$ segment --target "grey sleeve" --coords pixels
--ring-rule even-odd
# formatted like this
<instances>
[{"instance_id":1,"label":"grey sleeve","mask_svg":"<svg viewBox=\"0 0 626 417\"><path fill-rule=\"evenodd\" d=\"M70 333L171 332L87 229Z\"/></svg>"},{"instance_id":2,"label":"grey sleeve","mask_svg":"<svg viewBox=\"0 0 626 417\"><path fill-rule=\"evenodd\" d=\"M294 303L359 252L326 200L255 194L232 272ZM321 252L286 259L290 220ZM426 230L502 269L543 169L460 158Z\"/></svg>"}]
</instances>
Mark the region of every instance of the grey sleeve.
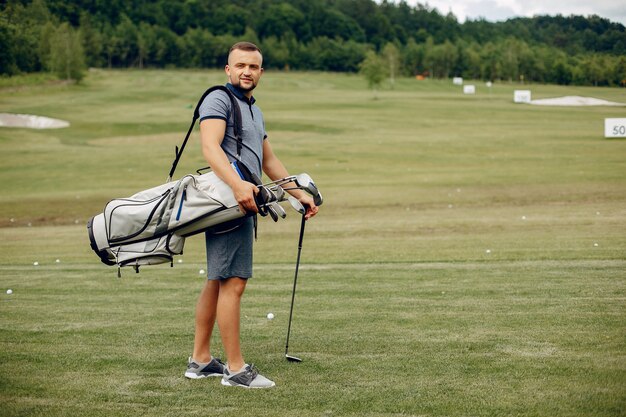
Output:
<instances>
[{"instance_id":1,"label":"grey sleeve","mask_svg":"<svg viewBox=\"0 0 626 417\"><path fill-rule=\"evenodd\" d=\"M220 119L228 122L230 119L231 108L230 100L224 91L217 90L210 93L204 100L200 106L199 111L199 121L207 119Z\"/></svg>"},{"instance_id":2,"label":"grey sleeve","mask_svg":"<svg viewBox=\"0 0 626 417\"><path fill-rule=\"evenodd\" d=\"M267 139L268 135L267 134L265 122L265 120L263 116L262 111L261 114L263 122L263 140Z\"/></svg>"}]
</instances>

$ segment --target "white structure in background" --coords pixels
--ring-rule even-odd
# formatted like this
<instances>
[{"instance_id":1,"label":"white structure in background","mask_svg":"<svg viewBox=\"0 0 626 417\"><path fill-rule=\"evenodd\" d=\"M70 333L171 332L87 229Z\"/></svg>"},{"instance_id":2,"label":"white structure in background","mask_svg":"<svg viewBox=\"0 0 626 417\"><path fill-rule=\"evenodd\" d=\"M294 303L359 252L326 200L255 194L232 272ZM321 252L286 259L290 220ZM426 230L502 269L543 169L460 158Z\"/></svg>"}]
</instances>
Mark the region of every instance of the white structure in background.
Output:
<instances>
[{"instance_id":1,"label":"white structure in background","mask_svg":"<svg viewBox=\"0 0 626 417\"><path fill-rule=\"evenodd\" d=\"M605 138L626 138L626 118L605 118Z\"/></svg>"},{"instance_id":2,"label":"white structure in background","mask_svg":"<svg viewBox=\"0 0 626 417\"><path fill-rule=\"evenodd\" d=\"M463 85L463 78L461 77L454 77L453 80L453 84L456 85Z\"/></svg>"},{"instance_id":3,"label":"white structure in background","mask_svg":"<svg viewBox=\"0 0 626 417\"><path fill-rule=\"evenodd\" d=\"M473 85L464 85L463 89L463 93L466 94L475 94L475 86Z\"/></svg>"},{"instance_id":4,"label":"white structure in background","mask_svg":"<svg viewBox=\"0 0 626 417\"><path fill-rule=\"evenodd\" d=\"M530 103L531 101L531 91L529 90L514 90L514 102L517 103Z\"/></svg>"}]
</instances>

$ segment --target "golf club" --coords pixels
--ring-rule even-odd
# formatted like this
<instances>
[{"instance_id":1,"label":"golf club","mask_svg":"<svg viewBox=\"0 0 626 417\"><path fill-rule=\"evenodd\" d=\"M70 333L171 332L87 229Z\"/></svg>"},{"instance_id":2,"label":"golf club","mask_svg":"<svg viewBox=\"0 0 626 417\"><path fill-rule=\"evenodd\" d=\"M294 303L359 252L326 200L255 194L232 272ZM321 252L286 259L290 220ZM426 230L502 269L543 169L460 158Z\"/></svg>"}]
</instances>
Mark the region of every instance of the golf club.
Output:
<instances>
[{"instance_id":1,"label":"golf club","mask_svg":"<svg viewBox=\"0 0 626 417\"><path fill-rule=\"evenodd\" d=\"M261 185L261 186L270 187L268 186L274 187L283 185L287 183L292 182L296 180L296 176L289 176L284 178L283 178L273 181Z\"/></svg>"},{"instance_id":2,"label":"golf club","mask_svg":"<svg viewBox=\"0 0 626 417\"><path fill-rule=\"evenodd\" d=\"M313 199L316 206L321 206L323 203L323 199L322 195L318 190L318 193L314 195L313 194Z\"/></svg>"},{"instance_id":3,"label":"golf club","mask_svg":"<svg viewBox=\"0 0 626 417\"><path fill-rule=\"evenodd\" d=\"M289 319L285 351L285 358L290 362L302 362L302 359L288 354L289 342L293 312L298 273L303 239L306 219L305 218L306 210L302 204L296 199L290 196L289 201L293 208L297 210L301 215L301 222L298 246L297 259L294 278Z\"/></svg>"},{"instance_id":4,"label":"golf club","mask_svg":"<svg viewBox=\"0 0 626 417\"><path fill-rule=\"evenodd\" d=\"M280 218L285 219L287 215L285 209L277 202L271 202L270 205L278 215Z\"/></svg>"},{"instance_id":5,"label":"golf club","mask_svg":"<svg viewBox=\"0 0 626 417\"><path fill-rule=\"evenodd\" d=\"M298 186L312 195L316 195L318 192L318 190L310 175L306 174L307 173L303 173L296 176L296 180L295 181Z\"/></svg>"},{"instance_id":6,"label":"golf club","mask_svg":"<svg viewBox=\"0 0 626 417\"><path fill-rule=\"evenodd\" d=\"M274 193L276 197L277 201L282 201L284 200L285 192L283 188L281 187L276 187L271 189Z\"/></svg>"},{"instance_id":7,"label":"golf club","mask_svg":"<svg viewBox=\"0 0 626 417\"><path fill-rule=\"evenodd\" d=\"M305 214L306 210L302 204L299 200L292 196L288 196L288 200L294 210L301 214Z\"/></svg>"},{"instance_id":8,"label":"golf club","mask_svg":"<svg viewBox=\"0 0 626 417\"><path fill-rule=\"evenodd\" d=\"M268 203L265 207L268 213L274 222L277 222L278 220L278 214L275 209L274 203Z\"/></svg>"},{"instance_id":9,"label":"golf club","mask_svg":"<svg viewBox=\"0 0 626 417\"><path fill-rule=\"evenodd\" d=\"M292 187L284 188L285 191L293 190L294 189L299 189L303 190L309 194L314 198L314 203L318 206L323 205L323 200L322 196L317 187L310 176L310 175L303 173L296 176L295 179L296 187Z\"/></svg>"}]
</instances>

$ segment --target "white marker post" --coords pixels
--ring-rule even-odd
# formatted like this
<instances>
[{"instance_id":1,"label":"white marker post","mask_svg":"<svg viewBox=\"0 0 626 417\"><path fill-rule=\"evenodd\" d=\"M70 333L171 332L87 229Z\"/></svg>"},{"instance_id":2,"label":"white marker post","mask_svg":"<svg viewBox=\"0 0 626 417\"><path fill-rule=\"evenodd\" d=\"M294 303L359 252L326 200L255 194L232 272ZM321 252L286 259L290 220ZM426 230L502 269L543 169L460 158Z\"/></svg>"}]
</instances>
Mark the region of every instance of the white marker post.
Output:
<instances>
[{"instance_id":1,"label":"white marker post","mask_svg":"<svg viewBox=\"0 0 626 417\"><path fill-rule=\"evenodd\" d=\"M605 118L605 138L622 138L626 137L626 118Z\"/></svg>"},{"instance_id":2,"label":"white marker post","mask_svg":"<svg viewBox=\"0 0 626 417\"><path fill-rule=\"evenodd\" d=\"M531 91L529 90L514 90L514 103L530 103L531 101Z\"/></svg>"},{"instance_id":3,"label":"white marker post","mask_svg":"<svg viewBox=\"0 0 626 417\"><path fill-rule=\"evenodd\" d=\"M463 89L463 93L466 94L475 94L475 86L473 85L465 85Z\"/></svg>"}]
</instances>

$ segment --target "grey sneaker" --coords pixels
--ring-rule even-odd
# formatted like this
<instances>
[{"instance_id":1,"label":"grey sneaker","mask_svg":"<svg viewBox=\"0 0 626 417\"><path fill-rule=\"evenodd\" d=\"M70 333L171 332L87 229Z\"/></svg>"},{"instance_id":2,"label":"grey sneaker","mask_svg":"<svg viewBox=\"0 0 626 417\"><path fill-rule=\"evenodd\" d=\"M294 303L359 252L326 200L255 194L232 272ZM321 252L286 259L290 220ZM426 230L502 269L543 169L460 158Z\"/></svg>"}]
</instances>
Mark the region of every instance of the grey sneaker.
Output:
<instances>
[{"instance_id":1,"label":"grey sneaker","mask_svg":"<svg viewBox=\"0 0 626 417\"><path fill-rule=\"evenodd\" d=\"M209 363L201 363L196 361L189 357L187 369L184 376L191 379L196 379L208 377L212 377L223 376L224 371L225 367L224 363L218 358L212 358Z\"/></svg>"},{"instance_id":2,"label":"grey sneaker","mask_svg":"<svg viewBox=\"0 0 626 417\"><path fill-rule=\"evenodd\" d=\"M243 369L237 373L233 373L229 371L227 366L224 367L224 373L221 381L222 385L247 388L270 388L275 386L274 382L259 374L258 371L254 365L245 365Z\"/></svg>"}]
</instances>

